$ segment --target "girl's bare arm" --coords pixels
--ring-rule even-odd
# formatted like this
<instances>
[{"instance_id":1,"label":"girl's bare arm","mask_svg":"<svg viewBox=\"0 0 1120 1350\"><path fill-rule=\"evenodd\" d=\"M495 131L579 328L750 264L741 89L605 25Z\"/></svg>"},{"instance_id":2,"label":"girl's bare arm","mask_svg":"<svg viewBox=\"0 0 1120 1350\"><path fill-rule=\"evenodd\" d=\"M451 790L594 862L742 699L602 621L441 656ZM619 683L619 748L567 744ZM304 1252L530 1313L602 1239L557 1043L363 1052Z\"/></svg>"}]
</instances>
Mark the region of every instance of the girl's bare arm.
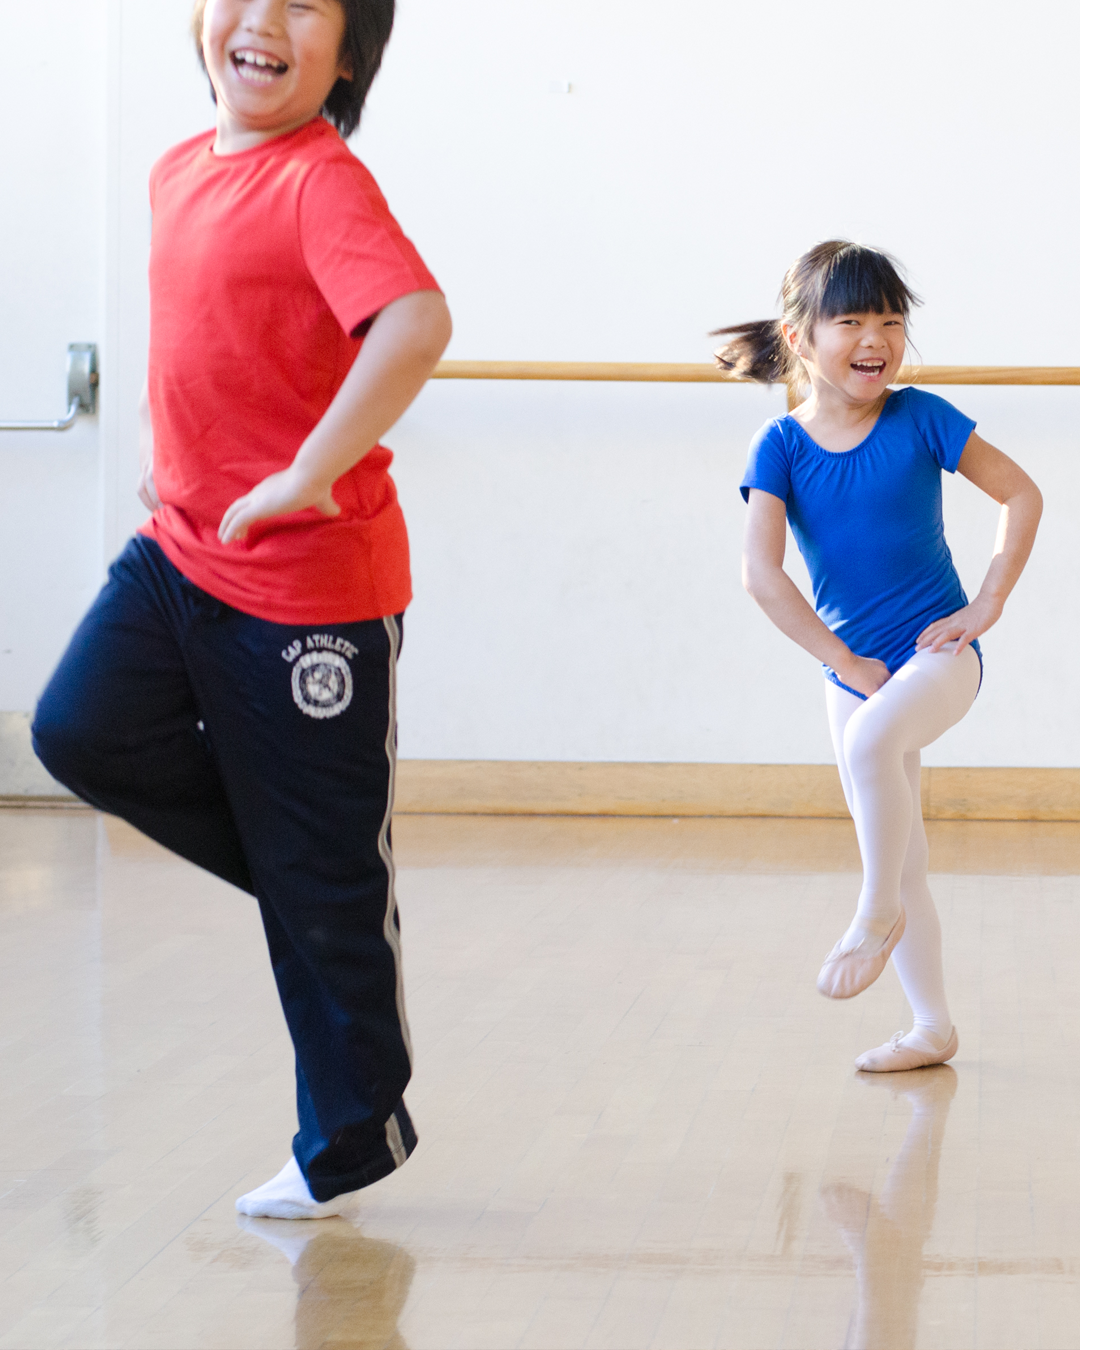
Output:
<instances>
[{"instance_id":1,"label":"girl's bare arm","mask_svg":"<svg viewBox=\"0 0 1120 1350\"><path fill-rule=\"evenodd\" d=\"M875 659L858 657L820 619L783 568L786 540L786 509L782 499L759 489L752 489L748 499L743 558L743 585L772 622L785 634L818 659L832 668L844 684L868 696L886 683L890 672L884 663Z\"/></svg>"},{"instance_id":2,"label":"girl's bare arm","mask_svg":"<svg viewBox=\"0 0 1120 1350\"><path fill-rule=\"evenodd\" d=\"M277 515L314 507L329 517L340 513L330 490L337 479L356 465L403 414L427 381L451 337L451 319L443 295L431 290L407 294L386 306L374 320L355 361L328 409L287 468L266 478L228 507L217 534L223 544L243 537L252 523Z\"/></svg>"},{"instance_id":3,"label":"girl's bare arm","mask_svg":"<svg viewBox=\"0 0 1120 1350\"><path fill-rule=\"evenodd\" d=\"M1001 505L994 554L983 583L974 600L964 608L929 625L918 638L916 646L937 651L952 642L954 655L994 625L1001 615L1006 601L1023 570L1032 549L1043 506L1042 494L1032 480L1013 460L973 433L966 444L958 465L958 471Z\"/></svg>"}]
</instances>

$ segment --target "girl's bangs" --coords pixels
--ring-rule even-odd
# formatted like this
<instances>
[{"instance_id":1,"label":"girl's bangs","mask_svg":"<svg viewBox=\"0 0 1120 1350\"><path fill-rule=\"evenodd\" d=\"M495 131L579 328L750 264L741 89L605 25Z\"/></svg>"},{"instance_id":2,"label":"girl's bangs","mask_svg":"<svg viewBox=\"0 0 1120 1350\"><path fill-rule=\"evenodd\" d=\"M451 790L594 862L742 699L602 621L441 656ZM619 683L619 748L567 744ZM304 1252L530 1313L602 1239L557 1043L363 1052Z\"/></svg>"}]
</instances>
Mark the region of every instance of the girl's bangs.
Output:
<instances>
[{"instance_id":1,"label":"girl's bangs","mask_svg":"<svg viewBox=\"0 0 1120 1350\"><path fill-rule=\"evenodd\" d=\"M821 294L819 313L822 318L833 318L841 314L884 313L896 312L907 318L916 297L899 276L887 255L868 249L851 249L835 257L828 271Z\"/></svg>"}]
</instances>

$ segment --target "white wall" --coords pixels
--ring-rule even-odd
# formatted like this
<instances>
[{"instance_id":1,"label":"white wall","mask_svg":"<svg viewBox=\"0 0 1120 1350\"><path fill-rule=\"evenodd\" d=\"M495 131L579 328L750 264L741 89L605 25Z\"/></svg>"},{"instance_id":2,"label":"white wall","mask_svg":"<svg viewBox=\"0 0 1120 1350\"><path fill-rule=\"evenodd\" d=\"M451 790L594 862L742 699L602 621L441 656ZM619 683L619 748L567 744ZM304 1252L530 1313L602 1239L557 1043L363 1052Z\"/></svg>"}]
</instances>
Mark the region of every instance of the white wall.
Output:
<instances>
[{"instance_id":1,"label":"white wall","mask_svg":"<svg viewBox=\"0 0 1120 1350\"><path fill-rule=\"evenodd\" d=\"M927 300L914 331L928 363L1076 364L1074 11L1033 1L894 8L888 21L857 22L836 6L809 0L793 11L723 0L679 4L567 0L401 0L398 25L362 129L353 141L448 293L457 322L451 356L479 358L705 360L710 327L771 313L782 271L796 253L823 236L847 234L894 250ZM777 393L740 387L433 383L389 438L413 541L416 589L402 665L402 753L430 757L820 761L830 760L815 664L769 628L738 589L739 479L749 435L781 406ZM186 33L187 1L108 0L102 544L110 557L137 522L135 413L146 349L147 170L164 147L209 123L211 106ZM1001 626L989 636L986 690L974 715L926 758L937 763L1068 764L1076 762L1075 574L1077 391L1068 390L946 390L1040 479L1049 504L1038 555ZM947 516L966 585L976 585L994 523L993 510L947 483ZM66 619L17 615L32 685L49 671ZM0 707L29 707L23 687L0 698Z\"/></svg>"},{"instance_id":2,"label":"white wall","mask_svg":"<svg viewBox=\"0 0 1120 1350\"><path fill-rule=\"evenodd\" d=\"M929 363L1073 363L1076 359L1077 11L1038 0L946 0L935 8L905 5L864 21L827 0L804 0L794 8L732 0L481 0L401 0L397 28L354 148L365 157L455 302L458 355L493 357L673 360L707 359L711 327L771 313L782 272L795 255L821 238L847 235L891 249L908 265L928 303L916 322L917 345ZM549 92L554 80L571 80L570 95Z\"/></svg>"},{"instance_id":3,"label":"white wall","mask_svg":"<svg viewBox=\"0 0 1120 1350\"><path fill-rule=\"evenodd\" d=\"M786 8L712 0L681 4L403 0L397 31L355 144L449 294L457 326L450 355L465 358L706 360L712 327L771 314L783 270L797 253L822 237L851 236L896 252L927 302L913 328L920 357L932 364L1076 364L1076 11L1033 1L898 7L865 23L823 0ZM402 664L402 753L423 757L819 762L832 760L816 664L772 629L738 587L742 510L736 490L751 434L782 406L777 394L753 388L433 384L389 438L414 545L416 589ZM1019 458L1042 485L1049 506L1035 558L1001 625L988 636L984 695L970 718L925 755L939 764L1067 765L1077 763L1076 389L946 389L991 440ZM949 535L967 587L979 585L994 536L995 508L966 483L945 482Z\"/></svg>"}]
</instances>

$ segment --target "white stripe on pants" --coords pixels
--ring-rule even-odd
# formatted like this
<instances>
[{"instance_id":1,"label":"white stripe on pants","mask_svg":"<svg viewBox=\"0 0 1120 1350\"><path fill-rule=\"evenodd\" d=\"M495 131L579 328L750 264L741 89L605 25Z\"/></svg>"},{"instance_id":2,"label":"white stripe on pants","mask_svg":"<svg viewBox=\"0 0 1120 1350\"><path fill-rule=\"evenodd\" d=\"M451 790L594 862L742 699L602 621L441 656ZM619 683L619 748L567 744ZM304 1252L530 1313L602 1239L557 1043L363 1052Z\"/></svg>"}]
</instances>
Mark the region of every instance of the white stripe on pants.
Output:
<instances>
[{"instance_id":1,"label":"white stripe on pants","mask_svg":"<svg viewBox=\"0 0 1120 1350\"><path fill-rule=\"evenodd\" d=\"M963 718L976 696L981 668L974 648L968 647L956 656L950 650L918 652L866 701L826 680L826 700L831 731L844 793L855 823L864 872L856 919L865 930L886 935L903 906L907 917L906 931L892 958L917 1025L944 1039L952 1028L943 985L940 924L927 881L928 849L922 818L920 791L920 751Z\"/></svg>"}]
</instances>

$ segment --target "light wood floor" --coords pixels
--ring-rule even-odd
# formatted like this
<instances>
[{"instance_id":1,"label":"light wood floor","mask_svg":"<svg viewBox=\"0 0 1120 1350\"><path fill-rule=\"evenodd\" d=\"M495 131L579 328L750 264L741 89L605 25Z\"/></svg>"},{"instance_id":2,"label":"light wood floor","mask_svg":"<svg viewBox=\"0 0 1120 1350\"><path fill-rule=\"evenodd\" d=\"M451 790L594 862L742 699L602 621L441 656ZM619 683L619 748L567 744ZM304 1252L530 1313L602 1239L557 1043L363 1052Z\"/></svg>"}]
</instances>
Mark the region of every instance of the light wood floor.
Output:
<instances>
[{"instance_id":1,"label":"light wood floor","mask_svg":"<svg viewBox=\"0 0 1120 1350\"><path fill-rule=\"evenodd\" d=\"M851 1059L903 1025L903 1001L892 971L856 1001L831 1005L813 987L819 962L845 925L858 887L858 856L846 821L532 819L401 817L396 827L408 1001L418 1068L407 1098L422 1141L407 1167L366 1193L356 1220L304 1225L237 1219L233 1197L268 1178L289 1156L294 1114L291 1056L252 903L112 822L82 811L8 811L0 825L0 1347L167 1350L573 1347L702 1347L1053 1350L1076 1346L1076 825L940 823L930 830L960 1053L952 1067L880 1078L854 1074Z\"/></svg>"}]
</instances>

